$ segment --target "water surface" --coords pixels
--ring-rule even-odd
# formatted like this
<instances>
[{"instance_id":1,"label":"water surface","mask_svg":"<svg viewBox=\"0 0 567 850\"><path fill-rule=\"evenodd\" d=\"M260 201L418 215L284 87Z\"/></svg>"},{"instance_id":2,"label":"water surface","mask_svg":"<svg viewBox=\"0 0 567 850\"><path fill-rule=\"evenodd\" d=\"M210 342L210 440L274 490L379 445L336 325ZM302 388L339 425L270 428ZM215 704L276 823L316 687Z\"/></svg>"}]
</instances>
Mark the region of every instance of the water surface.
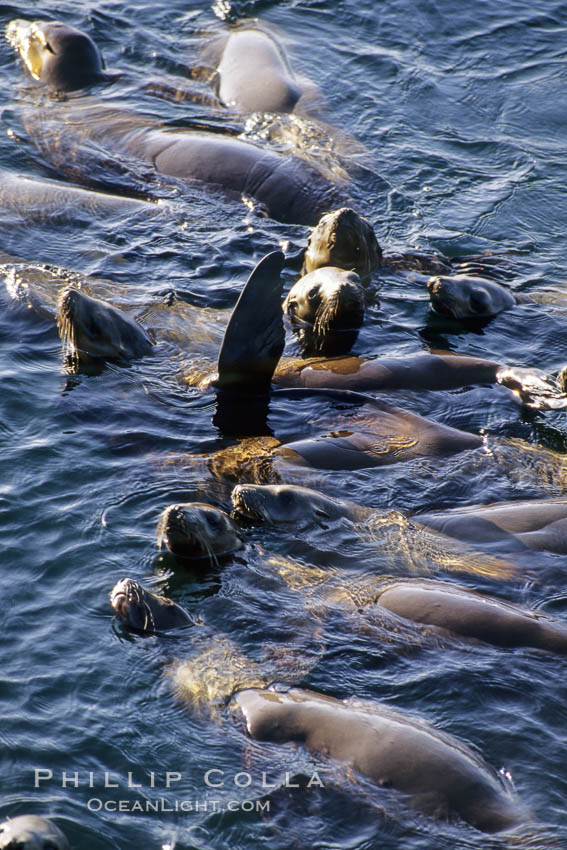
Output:
<instances>
[{"instance_id":1,"label":"water surface","mask_svg":"<svg viewBox=\"0 0 567 850\"><path fill-rule=\"evenodd\" d=\"M172 501L202 499L227 508L230 486L215 479L193 455L214 453L231 442L214 424L215 397L181 385L176 376L215 346L187 336L186 350L163 344L153 357L70 380L61 369L60 344L54 327L3 293L0 321L0 435L3 451L0 504L4 542L1 704L0 816L31 812L55 816L75 847L94 848L327 848L469 848L505 846L461 823L444 824L421 817L394 798L290 746L270 748L248 740L241 719L218 704L196 712L173 693L167 672L176 659L190 659L224 639L264 671L332 695L380 701L428 720L472 746L508 781L560 844L567 841L567 765L565 661L532 650L505 651L429 635L414 627L395 633L367 612L357 613L301 589L310 562L328 570L336 589L366 574L438 574L567 617L563 558L550 555L524 557L520 579L510 582L444 572L437 555L402 546L392 523L359 533L345 527L311 535L251 527L243 553L209 573L188 570L156 550L155 529L160 511ZM385 273L355 349L358 354L407 354L435 345L553 372L567 361L564 330L567 203L564 184L567 95L566 5L555 0L486 0L470 5L448 2L289 0L281 2L57 2L37 1L32 16L58 18L88 31L101 47L108 68L128 72L99 97L123 102L172 124L208 122L285 150L292 144L282 122L213 113L206 105L157 97L145 83L183 87L204 43L242 18L256 16L283 38L295 69L317 83L327 104L325 118L343 147L314 130L309 153L330 168L351 168L356 206L370 218L386 251L418 249L457 257L486 251L501 255L510 287L532 298L475 333L441 323L431 315L423 276ZM116 297L136 310L160 304L172 288L197 307L231 308L252 266L280 243L293 252L304 245L308 230L263 218L240 201L152 178L150 191L168 200L149 215L132 211L111 217L45 215L41 210L2 209L0 249L31 262L53 263L115 282ZM389 400L448 424L488 436L484 448L442 461L419 460L389 468L313 474L308 483L386 512L428 510L499 500L562 495L566 483L564 414L526 414L502 387L478 387L443 393L397 393ZM157 586L200 618L194 637L134 639L115 625L107 600L112 585L125 574ZM22 110L33 110L38 94L3 41L0 48L4 130L0 140L0 167L31 176L57 176L23 128ZM283 442L332 426L342 413L320 401L273 399L267 427ZM126 800L125 811L95 811L94 801ZM122 188L144 188L144 170L132 169ZM203 775L212 769L224 772L224 787L208 788ZM325 774L326 789L304 787L314 768ZM23 11L6 3L0 7L1 26ZM159 811L130 811L134 801L155 803ZM252 776L250 787L235 786L234 776L243 772ZM174 811L182 800L198 803L197 812ZM35 769L54 773L35 789ZM168 790L166 772L182 775ZM285 787L286 772L301 788ZM300 139L313 129L300 123ZM287 351L298 351L290 333Z\"/></svg>"}]
</instances>

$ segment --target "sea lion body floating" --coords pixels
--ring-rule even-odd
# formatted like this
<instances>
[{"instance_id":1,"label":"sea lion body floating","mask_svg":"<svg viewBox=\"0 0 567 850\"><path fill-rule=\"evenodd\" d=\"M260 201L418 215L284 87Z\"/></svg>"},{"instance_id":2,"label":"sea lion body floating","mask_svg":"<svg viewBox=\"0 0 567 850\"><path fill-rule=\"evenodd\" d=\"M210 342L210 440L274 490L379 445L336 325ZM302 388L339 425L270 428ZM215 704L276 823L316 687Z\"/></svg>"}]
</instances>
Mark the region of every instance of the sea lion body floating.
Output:
<instances>
[{"instance_id":1,"label":"sea lion body floating","mask_svg":"<svg viewBox=\"0 0 567 850\"><path fill-rule=\"evenodd\" d=\"M439 731L426 722L378 704L348 704L316 693L294 689L285 691L262 687L240 691L233 699L245 716L249 733L258 740L280 743L295 742L304 745L310 752L344 763L382 787L388 787L410 795L415 805L428 814L447 817L456 813L479 829L488 832L497 832L515 827L528 819L528 813L506 789L483 760L455 738ZM137 631L160 632L169 630L171 605L130 579L120 580L111 593L111 605L126 626ZM248 678L259 677L252 661ZM124 586L129 585L128 599ZM244 671L239 678L247 678Z\"/></svg>"},{"instance_id":2,"label":"sea lion body floating","mask_svg":"<svg viewBox=\"0 0 567 850\"><path fill-rule=\"evenodd\" d=\"M145 215L159 214L168 206L164 203L158 204L143 200L85 189L54 180L32 177L3 170L0 173L0 207L7 210L24 219L38 219L42 221L50 221L54 219L68 220L78 215L101 216L132 212L139 212Z\"/></svg>"},{"instance_id":3,"label":"sea lion body floating","mask_svg":"<svg viewBox=\"0 0 567 850\"><path fill-rule=\"evenodd\" d=\"M535 550L563 554L567 553L567 498L507 502L451 509L441 512L414 514L412 520L445 536L477 546L497 544L498 551L511 552ZM315 490L290 484L261 485L257 484L241 484L232 489L233 508L244 518L276 524L290 522L305 524L320 524L345 517L355 522L363 522L376 513L375 509L365 507L349 501L327 496Z\"/></svg>"},{"instance_id":4,"label":"sea lion body floating","mask_svg":"<svg viewBox=\"0 0 567 850\"><path fill-rule=\"evenodd\" d=\"M0 848L7 850L69 850L69 845L67 839L59 828L46 818L32 815L23 815L3 822L0 826Z\"/></svg>"},{"instance_id":5,"label":"sea lion body floating","mask_svg":"<svg viewBox=\"0 0 567 850\"><path fill-rule=\"evenodd\" d=\"M244 715L250 735L257 740L279 743L294 742L303 746L312 753L342 762L380 786L391 788L409 795L416 807L427 813L447 817L455 813L480 830L491 833L515 828L529 819L528 812L507 790L484 761L455 738L420 720L378 704L353 705L312 692L294 688L285 692L271 688L245 690L236 695L235 702Z\"/></svg>"},{"instance_id":6,"label":"sea lion body floating","mask_svg":"<svg viewBox=\"0 0 567 850\"><path fill-rule=\"evenodd\" d=\"M271 217L284 222L315 225L322 212L345 202L342 190L303 159L283 155L241 140L219 134L166 129L154 126L141 116L119 109L107 109L91 104L87 101L67 107L72 111L74 129L80 141L88 138L105 144L114 142L125 151L151 164L158 172L185 180L197 180L204 184L216 186L239 196L248 196L260 202ZM87 35L60 22L12 20L7 29L7 39L19 53L29 71L36 80L59 89L72 90L103 81L102 58L94 43ZM66 132L64 111L59 135ZM64 158L58 157L59 166L65 171ZM41 146L49 156L49 141ZM34 127L34 134L41 133L41 127Z\"/></svg>"}]
</instances>

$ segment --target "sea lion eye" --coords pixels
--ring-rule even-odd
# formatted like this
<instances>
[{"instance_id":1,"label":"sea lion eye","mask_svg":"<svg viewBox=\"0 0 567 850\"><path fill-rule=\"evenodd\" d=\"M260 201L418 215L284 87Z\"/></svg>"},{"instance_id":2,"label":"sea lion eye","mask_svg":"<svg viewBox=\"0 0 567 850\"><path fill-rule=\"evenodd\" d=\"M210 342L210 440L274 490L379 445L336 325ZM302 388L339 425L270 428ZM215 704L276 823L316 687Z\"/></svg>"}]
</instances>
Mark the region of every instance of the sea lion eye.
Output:
<instances>
[{"instance_id":1,"label":"sea lion eye","mask_svg":"<svg viewBox=\"0 0 567 850\"><path fill-rule=\"evenodd\" d=\"M318 286L313 286L315 287L312 287L308 294L308 296L309 300L313 300L317 297L319 290Z\"/></svg>"},{"instance_id":2,"label":"sea lion eye","mask_svg":"<svg viewBox=\"0 0 567 850\"><path fill-rule=\"evenodd\" d=\"M44 44L44 48L52 54L55 55L55 52L49 43L49 42L45 41ZM49 844L51 845L43 845L45 846L45 850L50 850L50 849L53 845Z\"/></svg>"},{"instance_id":3,"label":"sea lion eye","mask_svg":"<svg viewBox=\"0 0 567 850\"><path fill-rule=\"evenodd\" d=\"M474 290L471 294L470 298L470 302L471 308L478 312L485 312L488 307L488 297L486 293L482 290Z\"/></svg>"}]
</instances>

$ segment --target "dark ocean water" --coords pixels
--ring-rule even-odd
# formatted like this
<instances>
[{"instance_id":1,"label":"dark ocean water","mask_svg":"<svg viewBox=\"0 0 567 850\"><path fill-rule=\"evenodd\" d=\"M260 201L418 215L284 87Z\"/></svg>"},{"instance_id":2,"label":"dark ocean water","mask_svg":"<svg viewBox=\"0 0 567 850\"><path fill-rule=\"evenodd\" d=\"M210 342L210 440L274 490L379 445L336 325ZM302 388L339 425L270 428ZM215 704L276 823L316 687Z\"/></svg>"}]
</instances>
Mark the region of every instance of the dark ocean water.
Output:
<instances>
[{"instance_id":1,"label":"dark ocean water","mask_svg":"<svg viewBox=\"0 0 567 850\"><path fill-rule=\"evenodd\" d=\"M228 508L230 486L215 479L197 454L209 455L230 443L214 424L215 395L186 388L176 376L204 356L214 359L220 332L205 340L188 327L185 346L162 343L151 357L70 379L62 371L59 339L53 324L13 300L2 282L0 325L0 513L3 542L0 698L0 818L29 812L54 816L76 848L239 850L264 847L369 850L505 847L504 839L486 837L463 823L446 824L420 816L393 797L294 748L250 742L240 718L224 707L237 658L245 654L269 681L287 669L287 679L337 697L379 701L425 719L469 744L511 783L558 846L567 846L567 661L532 650L506 651L428 635L417 627L394 633L364 610L354 613L340 606L340 589L364 574L446 575L443 556L389 520L356 532L343 526L315 535L251 526L244 551L208 574L189 570L155 548L159 512L173 501L199 499ZM16 16L61 19L87 31L101 47L108 68L126 73L100 96L173 124L225 126L286 151L300 145L331 170L350 169L356 206L371 220L386 251L418 250L456 257L485 252L501 255L509 286L531 298L474 333L431 317L424 276L386 273L376 280L378 292L354 351L360 354L408 354L434 345L552 371L567 363L566 319L567 195L565 185L567 110L567 4L549 0L480 0L472 5L441 0L229 2L37 1L32 9L0 4L0 27ZM153 179L151 193L168 199L150 215L134 211L109 217L41 209L15 201L1 208L0 250L32 262L50 263L113 281L118 302L137 310L162 303L164 291L175 289L194 306L229 309L257 259L280 244L295 253L305 242L309 229L264 219L239 201ZM562 495L567 481L565 413L527 414L502 387L475 387L452 392L392 394L393 403L487 437L484 448L452 457L347 473L318 471L303 482L386 512L428 510L501 500ZM325 121L332 132L303 123L223 114L202 104L156 96L156 87L183 88L204 44L238 20L256 16L285 42L293 67L318 85L326 102ZM6 42L0 43L3 120L1 169L38 177L58 176L21 117L33 113L38 94ZM117 627L108 603L108 591L125 575L162 589L198 617L197 637L135 638ZM524 558L516 582L461 576L469 585L567 617L564 557L534 554ZM268 427L283 442L336 423L339 413L320 401L273 399ZM214 666L209 647L227 648L203 707L191 706L173 692L171 671L180 658L189 661L196 683ZM328 569L336 603L307 592L313 565ZM326 789L284 788L285 777L309 776L314 768L325 772ZM132 166L115 190L143 188L144 172ZM205 773L223 770L223 787L207 787ZM192 802L193 812L174 811L182 801ZM288 352L298 351L290 333Z\"/></svg>"}]
</instances>

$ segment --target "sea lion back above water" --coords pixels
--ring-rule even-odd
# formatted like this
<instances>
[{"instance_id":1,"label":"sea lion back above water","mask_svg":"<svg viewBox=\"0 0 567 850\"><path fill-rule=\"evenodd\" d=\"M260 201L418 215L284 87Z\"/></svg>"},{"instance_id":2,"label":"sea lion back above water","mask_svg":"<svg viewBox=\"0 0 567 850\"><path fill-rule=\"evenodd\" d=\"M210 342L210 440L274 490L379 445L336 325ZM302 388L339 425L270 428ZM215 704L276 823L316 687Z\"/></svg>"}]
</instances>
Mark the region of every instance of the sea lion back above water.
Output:
<instances>
[{"instance_id":1,"label":"sea lion back above water","mask_svg":"<svg viewBox=\"0 0 567 850\"><path fill-rule=\"evenodd\" d=\"M247 26L238 29L231 33L227 40L217 69L219 74L218 95L225 104L237 106L240 110L248 112L292 112L302 94L301 87L295 79L283 50L276 40L264 30Z\"/></svg>"},{"instance_id":2,"label":"sea lion back above water","mask_svg":"<svg viewBox=\"0 0 567 850\"><path fill-rule=\"evenodd\" d=\"M495 775L479 756L451 736L440 732L429 724L380 705L358 707L312 692L294 688L286 692L252 689L240 692L234 699L244 715L250 735L259 740L280 743L295 742L305 746L311 752L345 763L380 786L392 788L410 795L417 807L426 812L443 816L456 813L480 830L493 833L516 827L528 820L528 814L518 801L508 794Z\"/></svg>"}]
</instances>

